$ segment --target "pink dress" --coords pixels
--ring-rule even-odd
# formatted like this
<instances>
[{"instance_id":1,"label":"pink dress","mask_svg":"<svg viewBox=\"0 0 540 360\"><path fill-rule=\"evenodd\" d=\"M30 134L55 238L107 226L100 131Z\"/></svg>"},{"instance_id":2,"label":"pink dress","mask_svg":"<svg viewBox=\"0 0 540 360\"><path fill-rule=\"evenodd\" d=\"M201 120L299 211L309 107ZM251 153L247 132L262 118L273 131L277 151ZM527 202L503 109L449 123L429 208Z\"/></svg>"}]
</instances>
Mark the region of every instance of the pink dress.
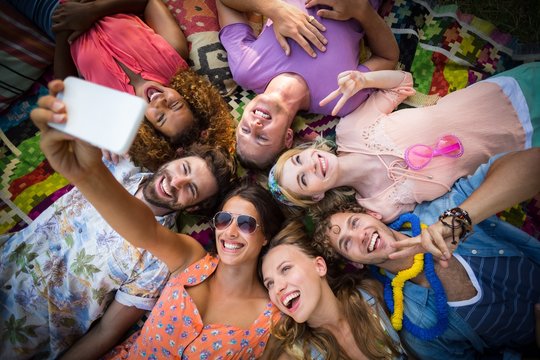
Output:
<instances>
[{"instance_id":1,"label":"pink dress","mask_svg":"<svg viewBox=\"0 0 540 360\"><path fill-rule=\"evenodd\" d=\"M401 84L393 89L375 92L359 108L341 119L336 129L336 138L339 154L350 153L359 153L377 156L387 170L371 174L373 182L381 185L378 191L367 197L356 196L358 203L368 209L380 213L383 217L383 221L390 222L404 212L412 211L417 203L432 200L449 191L454 182L461 177L473 173L479 165L485 162L493 155L503 152L525 149L525 131L511 102L499 86L495 83L481 82L443 97L435 106L407 109L391 112L407 97L414 94L412 79L410 73L404 73L404 78ZM403 157L406 148L415 144L433 145L439 137L448 134L454 134L462 141L464 152L461 158L436 157L423 169L416 171L407 168ZM391 185L385 186L390 179Z\"/></svg>"},{"instance_id":2,"label":"pink dress","mask_svg":"<svg viewBox=\"0 0 540 360\"><path fill-rule=\"evenodd\" d=\"M276 308L269 301L265 309L248 329L241 329L230 325L216 324L203 324L202 320L195 303L185 288L196 285L204 281L214 272L217 267L219 260L208 253L204 258L196 262L183 271L171 277L142 329L113 350L105 358L110 359L162 359L166 358L189 359L258 359L263 353L270 334L270 325L272 320L277 321L280 315Z\"/></svg>"},{"instance_id":3,"label":"pink dress","mask_svg":"<svg viewBox=\"0 0 540 360\"><path fill-rule=\"evenodd\" d=\"M71 54L82 77L92 82L128 93L134 94L134 89L129 83L129 78L118 64L117 61L123 64L146 80L155 81L163 85L167 85L178 70L188 68L187 63L169 43L135 15L123 14L118 14L102 18L90 29L75 40L71 46Z\"/></svg>"}]
</instances>

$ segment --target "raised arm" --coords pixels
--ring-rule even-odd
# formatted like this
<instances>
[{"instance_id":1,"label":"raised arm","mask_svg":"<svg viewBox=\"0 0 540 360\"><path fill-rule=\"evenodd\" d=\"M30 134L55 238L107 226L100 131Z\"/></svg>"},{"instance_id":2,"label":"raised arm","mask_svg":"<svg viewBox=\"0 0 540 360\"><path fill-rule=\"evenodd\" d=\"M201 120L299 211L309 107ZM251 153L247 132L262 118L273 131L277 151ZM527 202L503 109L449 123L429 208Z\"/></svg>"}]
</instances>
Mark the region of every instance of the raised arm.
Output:
<instances>
[{"instance_id":1,"label":"raised arm","mask_svg":"<svg viewBox=\"0 0 540 360\"><path fill-rule=\"evenodd\" d=\"M537 147L526 150L513 152L505 155L493 162L487 173L484 182L459 206L468 212L473 223L476 224L497 213L523 201L530 199L540 192L540 152L540 148Z\"/></svg>"},{"instance_id":2,"label":"raised arm","mask_svg":"<svg viewBox=\"0 0 540 360\"><path fill-rule=\"evenodd\" d=\"M292 5L290 5L281 0L254 0L250 1L238 0L217 0L218 10L221 27L234 23L243 22L247 22L243 14L247 12L257 12L273 20L274 32L279 43L288 56L290 53L290 47L286 38L290 38L298 43L311 57L317 56L310 43L321 51L325 51L327 42L326 38L322 35L321 31L325 31L325 27L315 19L310 19L306 13Z\"/></svg>"},{"instance_id":3,"label":"raised arm","mask_svg":"<svg viewBox=\"0 0 540 360\"><path fill-rule=\"evenodd\" d=\"M318 10L317 14L322 17L341 21L353 18L360 22L365 32L365 36L373 56L363 64L373 71L380 70L390 70L395 69L399 56L399 49L396 41L390 29L372 6L368 0L309 0L305 3L308 8L317 5L329 6L331 9L322 9Z\"/></svg>"},{"instance_id":4,"label":"raised arm","mask_svg":"<svg viewBox=\"0 0 540 360\"><path fill-rule=\"evenodd\" d=\"M116 180L101 161L101 153L97 148L48 126L48 121L60 123L65 122L67 118L64 105L55 98L56 92L63 90L63 82L56 80L48 84L52 95L41 97L38 102L39 107L33 110L31 114L32 119L41 132L41 148L53 168L64 176L80 190L109 224L121 236L135 246L147 249L167 264L170 269L183 268L204 256L205 252L201 245L195 240L187 235L177 234L162 226L156 221L152 212L145 204L127 192Z\"/></svg>"},{"instance_id":5,"label":"raised arm","mask_svg":"<svg viewBox=\"0 0 540 360\"><path fill-rule=\"evenodd\" d=\"M483 182L459 207L468 212L473 225L477 224L491 216L516 204L536 196L540 191L540 148L536 147L530 149L507 154L495 160L489 169ZM452 241L452 231L438 221L422 233L421 238L417 237L398 242L405 246L422 244L424 249L430 252L435 256L445 259L450 257L449 248L453 250L456 246L446 244ZM393 254L390 258L397 258L399 255Z\"/></svg>"}]
</instances>

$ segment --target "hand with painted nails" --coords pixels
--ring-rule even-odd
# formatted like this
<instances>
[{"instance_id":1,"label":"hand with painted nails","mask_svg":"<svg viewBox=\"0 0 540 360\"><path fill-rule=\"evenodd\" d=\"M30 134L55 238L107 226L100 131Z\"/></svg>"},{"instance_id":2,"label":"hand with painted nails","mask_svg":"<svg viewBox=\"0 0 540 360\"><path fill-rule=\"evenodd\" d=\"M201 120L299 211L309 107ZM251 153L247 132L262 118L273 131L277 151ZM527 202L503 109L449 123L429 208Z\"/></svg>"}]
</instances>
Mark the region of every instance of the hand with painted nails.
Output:
<instances>
[{"instance_id":1,"label":"hand with painted nails","mask_svg":"<svg viewBox=\"0 0 540 360\"><path fill-rule=\"evenodd\" d=\"M287 40L289 38L295 41L312 57L316 57L316 53L312 47L312 45L321 51L326 51L327 40L321 32L326 30L324 26L313 16L309 16L304 12L294 6L281 1L278 6L270 17L274 24L273 28L277 39L280 45L288 56L290 53L290 46Z\"/></svg>"},{"instance_id":2,"label":"hand with painted nails","mask_svg":"<svg viewBox=\"0 0 540 360\"><path fill-rule=\"evenodd\" d=\"M324 106L329 103L336 98L342 93L342 96L337 103L332 111L332 115L336 115L348 100L350 98L356 94L357 92L366 87L366 78L364 74L359 71L352 70L343 72L338 75L338 88L332 92L319 103L320 106Z\"/></svg>"},{"instance_id":3,"label":"hand with painted nails","mask_svg":"<svg viewBox=\"0 0 540 360\"><path fill-rule=\"evenodd\" d=\"M72 136L51 128L47 123L64 123L68 120L65 106L61 101L56 98L57 94L65 88L62 80L53 80L48 84L50 94L39 98L38 103L38 107L31 112L30 116L32 120L41 133L40 147L47 158L50 164L55 170L63 175L71 182L75 184L85 179L90 170L97 166L102 166L100 150L87 143L77 139Z\"/></svg>"}]
</instances>

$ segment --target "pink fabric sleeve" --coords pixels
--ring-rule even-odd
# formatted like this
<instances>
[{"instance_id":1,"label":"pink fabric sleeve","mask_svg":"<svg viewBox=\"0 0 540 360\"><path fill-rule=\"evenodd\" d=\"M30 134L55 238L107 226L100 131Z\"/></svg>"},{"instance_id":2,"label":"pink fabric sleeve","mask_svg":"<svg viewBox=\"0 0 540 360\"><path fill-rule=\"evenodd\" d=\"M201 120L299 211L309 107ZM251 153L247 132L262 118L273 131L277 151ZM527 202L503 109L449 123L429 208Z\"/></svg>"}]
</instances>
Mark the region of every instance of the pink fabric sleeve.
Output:
<instances>
[{"instance_id":1,"label":"pink fabric sleeve","mask_svg":"<svg viewBox=\"0 0 540 360\"><path fill-rule=\"evenodd\" d=\"M415 91L413 88L413 82L412 75L407 72L403 72L403 78L400 84L396 87L390 89L377 91L372 94L374 106L382 113L387 114L391 113L398 105L408 97L414 95Z\"/></svg>"}]
</instances>

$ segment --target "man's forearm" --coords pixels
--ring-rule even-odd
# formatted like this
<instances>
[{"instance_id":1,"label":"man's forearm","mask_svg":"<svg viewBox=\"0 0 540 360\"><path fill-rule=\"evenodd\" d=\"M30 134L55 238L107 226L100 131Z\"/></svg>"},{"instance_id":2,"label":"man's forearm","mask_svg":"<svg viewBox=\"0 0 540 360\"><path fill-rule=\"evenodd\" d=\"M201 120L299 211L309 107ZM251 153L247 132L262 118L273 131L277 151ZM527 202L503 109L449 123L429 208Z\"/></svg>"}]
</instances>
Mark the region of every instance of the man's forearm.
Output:
<instances>
[{"instance_id":1,"label":"man's forearm","mask_svg":"<svg viewBox=\"0 0 540 360\"><path fill-rule=\"evenodd\" d=\"M528 150L520 151L508 154L496 160L489 169L484 181L460 207L468 212L474 225L491 216L514 205L531 198L540 192L540 148L533 148Z\"/></svg>"}]
</instances>

